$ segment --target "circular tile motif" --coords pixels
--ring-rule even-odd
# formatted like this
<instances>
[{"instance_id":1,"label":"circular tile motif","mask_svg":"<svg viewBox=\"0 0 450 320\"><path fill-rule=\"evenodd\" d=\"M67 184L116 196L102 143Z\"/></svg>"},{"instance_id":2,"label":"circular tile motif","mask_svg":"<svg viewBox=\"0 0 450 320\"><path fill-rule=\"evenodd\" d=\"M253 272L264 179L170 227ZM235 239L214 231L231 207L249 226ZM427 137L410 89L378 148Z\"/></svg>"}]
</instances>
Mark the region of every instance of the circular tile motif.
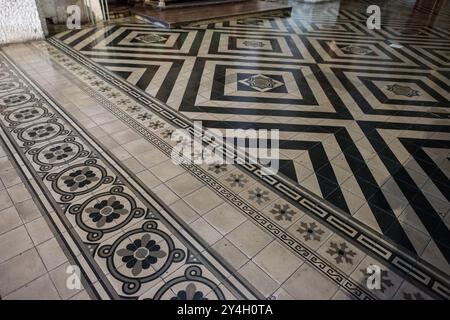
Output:
<instances>
[{"instance_id":1,"label":"circular tile motif","mask_svg":"<svg viewBox=\"0 0 450 320\"><path fill-rule=\"evenodd\" d=\"M88 159L82 163L78 163L70 166L59 172L52 172L46 176L46 180L52 182L52 189L56 192L61 195L60 200L64 202L71 201L77 196L89 193L96 189L101 185L110 183L114 181L113 177L107 175L106 169L102 166L97 164L97 159Z\"/></svg>"},{"instance_id":2,"label":"circular tile motif","mask_svg":"<svg viewBox=\"0 0 450 320\"><path fill-rule=\"evenodd\" d=\"M30 101L34 98L31 94L25 93L14 93L1 97L0 98L0 104L1 106L10 107L17 106L25 103Z\"/></svg>"},{"instance_id":3,"label":"circular tile motif","mask_svg":"<svg viewBox=\"0 0 450 320\"><path fill-rule=\"evenodd\" d=\"M138 292L144 282L146 283L156 279L166 272L175 263L184 261L186 254L182 249L176 248L171 236L159 229L157 221L146 221L146 222L122 235L111 244L102 245L98 250L98 255L102 258L106 258L108 269L114 277L123 283L122 289L125 294L132 294Z\"/></svg>"},{"instance_id":4,"label":"circular tile motif","mask_svg":"<svg viewBox=\"0 0 450 320\"><path fill-rule=\"evenodd\" d=\"M45 141L53 138L60 134L63 130L63 126L58 123L49 123L46 122L34 124L25 128L19 135L19 139L23 141L29 141L36 142Z\"/></svg>"},{"instance_id":5,"label":"circular tile motif","mask_svg":"<svg viewBox=\"0 0 450 320\"><path fill-rule=\"evenodd\" d=\"M121 273L125 276L134 278L139 277L141 278L150 276L163 267L169 257L168 253L170 250L169 246L164 238L159 235L154 233L143 232L141 233L134 234L120 243L118 245L114 255L114 263L119 266L125 263L125 268L121 269Z\"/></svg>"},{"instance_id":6,"label":"circular tile motif","mask_svg":"<svg viewBox=\"0 0 450 320\"><path fill-rule=\"evenodd\" d=\"M16 89L20 87L20 84L17 82L14 81L10 82L1 82L0 85L0 93L8 92L12 90Z\"/></svg>"},{"instance_id":7,"label":"circular tile motif","mask_svg":"<svg viewBox=\"0 0 450 320\"><path fill-rule=\"evenodd\" d=\"M86 225L94 229L107 229L116 224L119 224L125 220L131 210L131 206L130 202L127 198L117 195L111 195L109 196L96 198L85 204L85 209L82 214L82 219Z\"/></svg>"},{"instance_id":8,"label":"circular tile motif","mask_svg":"<svg viewBox=\"0 0 450 320\"><path fill-rule=\"evenodd\" d=\"M16 122L23 123L33 121L42 117L45 112L45 110L41 107L22 107L12 112L7 115L6 119L11 122Z\"/></svg>"},{"instance_id":9,"label":"circular tile motif","mask_svg":"<svg viewBox=\"0 0 450 320\"><path fill-rule=\"evenodd\" d=\"M198 266L192 265L185 269L184 274L167 281L156 293L153 299L158 300L209 300L207 299L221 300L225 299L223 292L218 287L215 283L202 275L202 269Z\"/></svg>"},{"instance_id":10,"label":"circular tile motif","mask_svg":"<svg viewBox=\"0 0 450 320\"><path fill-rule=\"evenodd\" d=\"M105 192L97 194L85 200L81 203L72 205L68 210L69 213L75 215L76 223L80 228L88 232L87 239L90 241L96 241L100 239L104 233L112 232L118 230L128 224L134 218L140 218L145 214L145 210L136 206L136 201L132 196L124 192L122 187L116 186Z\"/></svg>"},{"instance_id":11,"label":"circular tile motif","mask_svg":"<svg viewBox=\"0 0 450 320\"><path fill-rule=\"evenodd\" d=\"M10 77L10 73L9 73L6 71L0 71L0 80L2 80L6 79Z\"/></svg>"},{"instance_id":12,"label":"circular tile motif","mask_svg":"<svg viewBox=\"0 0 450 320\"><path fill-rule=\"evenodd\" d=\"M211 291L211 288L204 284L200 282L192 282L186 281L177 284L173 286L171 291L166 291L165 295L162 295L161 299L166 300L168 299L173 300L184 300L182 301L191 300L210 300L204 296ZM175 292L175 295L171 292L172 291Z\"/></svg>"},{"instance_id":13,"label":"circular tile motif","mask_svg":"<svg viewBox=\"0 0 450 320\"><path fill-rule=\"evenodd\" d=\"M46 164L55 165L63 163L67 163L77 158L79 154L82 149L80 145L76 143L59 141L57 142L51 143L43 147L37 152L36 159L39 164Z\"/></svg>"},{"instance_id":14,"label":"circular tile motif","mask_svg":"<svg viewBox=\"0 0 450 320\"><path fill-rule=\"evenodd\" d=\"M77 165L69 169L64 170L58 182L58 186L62 191L69 192L75 192L81 189L87 190L94 189L98 185L101 180L103 176L103 172L99 168L91 166L87 166L83 165Z\"/></svg>"}]
</instances>

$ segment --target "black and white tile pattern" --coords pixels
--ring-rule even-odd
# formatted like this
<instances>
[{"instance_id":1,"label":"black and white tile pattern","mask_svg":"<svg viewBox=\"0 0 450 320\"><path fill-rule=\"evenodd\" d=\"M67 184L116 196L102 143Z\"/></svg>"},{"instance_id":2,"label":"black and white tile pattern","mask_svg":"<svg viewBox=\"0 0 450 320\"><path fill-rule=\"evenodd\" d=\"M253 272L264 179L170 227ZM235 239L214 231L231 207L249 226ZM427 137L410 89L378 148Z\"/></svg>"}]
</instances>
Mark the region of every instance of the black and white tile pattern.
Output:
<instances>
[{"instance_id":1,"label":"black and white tile pattern","mask_svg":"<svg viewBox=\"0 0 450 320\"><path fill-rule=\"evenodd\" d=\"M386 19L381 31L367 30L363 14L345 10L345 3L336 21L330 21L336 13L332 6L328 15L321 13L319 17L304 18L305 6L295 6L293 18L273 17L235 20L191 27L170 32L144 25L124 24L95 30L89 38L71 33L60 37L61 41L127 79L189 117L204 121L204 126L216 128L275 128L282 131L281 152L283 156L281 172L342 210L413 253L422 256L425 252L415 244L414 238L422 235L439 248L440 259L447 265L450 258L448 225L446 217L450 208L447 187L449 174L447 165L449 132L448 113L450 81L447 68L448 34L438 27L434 28L422 25L419 17L415 27ZM134 41L123 42L144 31L157 37L163 32L177 38L178 45L164 47L164 58L156 45L133 45ZM165 74L164 85L153 84L145 74L138 79L132 70L139 69L144 74L156 69ZM410 226L402 217L408 207L415 212L417 225ZM128 73L116 71L112 66L130 69ZM391 47L390 43L400 43L400 48Z\"/></svg>"},{"instance_id":2,"label":"black and white tile pattern","mask_svg":"<svg viewBox=\"0 0 450 320\"><path fill-rule=\"evenodd\" d=\"M263 179L258 178L258 167L229 172L217 166L205 169L274 224L264 228L290 248L296 242L295 251L324 274L344 273L352 278L331 277L356 298L372 297L350 280L362 281L370 253L382 258L392 277L384 281L388 296L383 291L379 297L425 298L427 294L411 291L409 282L398 286L395 277L411 277L413 281L441 297L448 297L449 250L448 217L449 139L448 106L449 78L446 53L449 34L438 27L417 26L413 30L403 23L386 20L383 31L370 31L365 28L364 13L341 9L339 17L333 21L337 11L333 8L309 19L297 14L306 8L295 5L293 18L270 17L229 21L169 31L139 24L122 24L65 33L49 42L62 51L43 46L66 68L75 74L86 67L99 76L83 75L91 87L128 111L136 121L168 138L173 127L186 127L189 119L201 119L205 126L213 128L275 128L281 131L281 175ZM111 180L114 174L101 171L106 165L96 160L47 177L47 181L60 199L71 203L80 198L70 216L81 224L83 233L93 243L105 235L102 229L108 222L93 203L105 203L112 220L127 224L134 219L145 219L137 208L144 208L144 204L127 202L129 190ZM155 248L144 235L153 232L154 226L142 224L130 231L131 244L122 248L114 243L100 244L99 254L115 278L122 278L123 263L130 265L126 278L144 272L149 260L167 259L177 245ZM53 165L45 162L83 157L83 144L62 138L69 133L57 122L48 121L17 130L18 139L29 148L53 138L63 144L32 152L34 165L40 170L53 170ZM11 122L27 121L49 116L50 110L24 109L8 116ZM2 104L14 107L33 97L29 92L5 96ZM77 188L88 189L109 183L114 187L102 193L77 195ZM177 286L177 297L196 296L199 285ZM150 259L134 263L136 241L147 244L137 255L145 252ZM7 83L0 87L4 92L17 91L17 84ZM94 223L89 226L77 212L82 208ZM168 104L167 109L152 102L147 93ZM118 265L110 250L120 250L122 265ZM132 86L128 87L97 64L123 78ZM133 93L130 97L121 97L115 86ZM403 44L401 48L390 47L391 42ZM188 269L194 274L204 271L200 269ZM159 291L154 297L166 296ZM171 263L177 263L175 253Z\"/></svg>"}]
</instances>

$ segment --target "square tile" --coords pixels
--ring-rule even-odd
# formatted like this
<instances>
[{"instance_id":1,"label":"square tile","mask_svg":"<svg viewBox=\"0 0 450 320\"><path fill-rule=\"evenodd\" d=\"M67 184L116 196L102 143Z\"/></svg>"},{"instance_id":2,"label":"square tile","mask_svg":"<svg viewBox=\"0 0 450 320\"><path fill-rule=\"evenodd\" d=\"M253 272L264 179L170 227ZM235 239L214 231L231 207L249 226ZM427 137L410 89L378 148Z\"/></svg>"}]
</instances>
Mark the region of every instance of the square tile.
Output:
<instances>
[{"instance_id":1,"label":"square tile","mask_svg":"<svg viewBox=\"0 0 450 320\"><path fill-rule=\"evenodd\" d=\"M15 207L11 205L11 207L4 209L0 211L0 235L13 229L21 225L22 225L22 221Z\"/></svg>"},{"instance_id":2,"label":"square tile","mask_svg":"<svg viewBox=\"0 0 450 320\"><path fill-rule=\"evenodd\" d=\"M202 215L221 204L224 201L206 186L190 194L183 199L187 203L198 213Z\"/></svg>"},{"instance_id":3,"label":"square tile","mask_svg":"<svg viewBox=\"0 0 450 320\"><path fill-rule=\"evenodd\" d=\"M273 237L254 224L256 223L248 219L232 231L226 236L232 243L250 258L251 258L268 245L273 239Z\"/></svg>"},{"instance_id":4,"label":"square tile","mask_svg":"<svg viewBox=\"0 0 450 320\"><path fill-rule=\"evenodd\" d=\"M230 205L226 203L224 203L213 209L203 216L204 219L210 223L213 227L224 235L228 234L230 232L242 223L247 219L243 214L239 212Z\"/></svg>"},{"instance_id":5,"label":"square tile","mask_svg":"<svg viewBox=\"0 0 450 320\"><path fill-rule=\"evenodd\" d=\"M269 297L279 288L279 284L269 276L253 262L250 261L238 270L238 275L239 274L246 279L265 297Z\"/></svg>"},{"instance_id":6,"label":"square tile","mask_svg":"<svg viewBox=\"0 0 450 320\"><path fill-rule=\"evenodd\" d=\"M39 256L36 250L33 248L7 261L0 264L0 296L5 297L10 293L46 273L46 269Z\"/></svg>"},{"instance_id":7,"label":"square tile","mask_svg":"<svg viewBox=\"0 0 450 320\"><path fill-rule=\"evenodd\" d=\"M252 260L254 262L267 273L270 277L276 281L281 284L295 272L305 261L287 249L281 244L276 240L272 242L256 255Z\"/></svg>"},{"instance_id":8,"label":"square tile","mask_svg":"<svg viewBox=\"0 0 450 320\"><path fill-rule=\"evenodd\" d=\"M302 300L323 300L330 299L335 294L339 287L333 282L317 271L307 263L305 263L283 284L282 288L295 299Z\"/></svg>"},{"instance_id":9,"label":"square tile","mask_svg":"<svg viewBox=\"0 0 450 320\"><path fill-rule=\"evenodd\" d=\"M46 274L36 279L26 285L2 298L8 300L59 300L61 299L48 274Z\"/></svg>"},{"instance_id":10,"label":"square tile","mask_svg":"<svg viewBox=\"0 0 450 320\"><path fill-rule=\"evenodd\" d=\"M222 238L222 239L216 242L212 247L224 260L228 264L230 264L233 268L238 269L248 262L248 258L236 247L228 240L226 238Z\"/></svg>"},{"instance_id":11,"label":"square tile","mask_svg":"<svg viewBox=\"0 0 450 320\"><path fill-rule=\"evenodd\" d=\"M10 259L33 247L33 243L26 230L24 226L20 226L16 228L0 235L0 250L1 254L0 259L0 263L1 263Z\"/></svg>"}]
</instances>

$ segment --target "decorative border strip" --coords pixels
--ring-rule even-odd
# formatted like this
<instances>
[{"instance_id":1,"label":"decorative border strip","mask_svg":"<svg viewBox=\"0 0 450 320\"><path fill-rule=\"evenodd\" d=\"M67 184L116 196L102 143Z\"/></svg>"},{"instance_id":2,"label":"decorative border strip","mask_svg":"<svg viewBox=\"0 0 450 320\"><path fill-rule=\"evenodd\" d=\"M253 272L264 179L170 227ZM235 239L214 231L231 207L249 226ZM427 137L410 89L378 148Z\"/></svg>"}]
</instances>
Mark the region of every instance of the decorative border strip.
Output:
<instances>
[{"instance_id":1,"label":"decorative border strip","mask_svg":"<svg viewBox=\"0 0 450 320\"><path fill-rule=\"evenodd\" d=\"M264 183L291 203L301 207L311 215L347 238L357 245L367 250L374 255L382 259L392 266L402 274L423 286L440 297L446 299L450 296L449 281L448 277L434 267L397 249L396 246L382 239L377 235L360 225L338 210L299 186L294 185L281 175L272 176L262 175L262 170L259 166L248 163L246 155L238 154L236 159L240 168ZM144 92L116 76L56 39L49 39L48 42L92 71L111 84L117 87L160 116L177 127L187 129L191 134L195 134L191 121L174 110L164 105ZM403 265L409 266L406 273L395 261L402 261ZM421 277L420 273L428 275L427 281ZM226 150L222 145L215 149ZM212 143L204 138L205 144Z\"/></svg>"},{"instance_id":2,"label":"decorative border strip","mask_svg":"<svg viewBox=\"0 0 450 320\"><path fill-rule=\"evenodd\" d=\"M35 178L32 183L26 178L25 183L46 210L45 212L59 232L70 252L71 248L67 243L75 245L83 255L82 261L72 253L70 257L80 265L91 290L93 282L100 281L104 291L99 297L120 298L125 294L133 295L145 284L155 280L174 263L182 262L186 258L186 270L177 283L192 280L205 285L221 299L225 299L226 295L217 287L221 283L231 292L241 299L257 299L263 297L246 280L237 278L235 271L230 269L227 263L214 255L185 225L181 226L174 213L153 194L136 181L109 152L100 148L92 137L83 130L72 117L61 111L61 107L52 100L46 92L28 78L4 53L0 51L0 57L4 58L3 64L8 66L9 74L8 79L19 85L17 89L23 96L25 102L18 102L0 110L8 125L1 124L0 138L9 152L9 156L19 164L24 164L24 168L20 167L23 176ZM130 205L129 216L125 221L105 231L88 226L79 214L84 205L74 204L77 200L85 203L85 192L65 192L55 184L62 174L72 167L72 161L64 159L62 164L70 166L59 173L60 165L54 166L50 160L49 164L40 163L39 154L51 146L57 146L61 144L79 146L79 152L74 152L73 166L81 166L99 169L104 176L89 192L101 188L102 194L95 193L91 198L95 200L102 196L120 196L129 200ZM148 276L132 279L124 276L113 267L112 252L124 241L137 234L152 234L168 244L168 258L159 271ZM95 260L96 253L101 258L106 259L107 268L116 281L123 282L121 295L117 293L98 264L100 260ZM120 227L128 228L130 219L137 218L130 227L134 228L112 243L108 244L115 235L100 242L96 241L108 232L113 232ZM52 134L45 133L42 140L34 140L34 132L41 132L44 126L53 127ZM24 112L32 117L23 124L19 121L10 120L13 114L20 114ZM160 296L166 293L169 288L163 287L155 295ZM167 232L177 236L177 242L173 241ZM6 96L4 92L0 97L4 98L13 92L7 89ZM45 198L36 194L36 190L41 190ZM23 138L29 132L33 133L32 138ZM106 163L104 169L96 163ZM214 282L204 277L215 277ZM186 246L185 253L179 242ZM92 272L85 272L84 268L90 268ZM180 233L181 228L187 232ZM57 195L62 197L56 201ZM62 232L67 230L67 236ZM75 224L79 229L74 229Z\"/></svg>"}]
</instances>

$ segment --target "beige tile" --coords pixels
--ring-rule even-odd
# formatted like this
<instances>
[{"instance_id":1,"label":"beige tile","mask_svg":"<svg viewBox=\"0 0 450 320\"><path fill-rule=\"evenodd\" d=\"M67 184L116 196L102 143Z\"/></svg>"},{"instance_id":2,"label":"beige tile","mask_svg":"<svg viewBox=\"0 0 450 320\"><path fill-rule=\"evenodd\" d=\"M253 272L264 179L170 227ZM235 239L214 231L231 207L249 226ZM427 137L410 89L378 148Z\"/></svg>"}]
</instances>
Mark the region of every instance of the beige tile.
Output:
<instances>
[{"instance_id":1,"label":"beige tile","mask_svg":"<svg viewBox=\"0 0 450 320\"><path fill-rule=\"evenodd\" d=\"M357 196L350 192L347 192L344 194L345 200L350 211L351 215L355 214L366 202L367 201Z\"/></svg>"},{"instance_id":2,"label":"beige tile","mask_svg":"<svg viewBox=\"0 0 450 320\"><path fill-rule=\"evenodd\" d=\"M433 298L415 286L410 283L406 281L405 280L395 295L393 299L394 300L433 300Z\"/></svg>"},{"instance_id":3,"label":"beige tile","mask_svg":"<svg viewBox=\"0 0 450 320\"><path fill-rule=\"evenodd\" d=\"M241 276L245 278L253 286L265 297L269 297L279 288L279 284L274 280L270 278L267 274L254 263L250 261L242 267L238 272Z\"/></svg>"},{"instance_id":4,"label":"beige tile","mask_svg":"<svg viewBox=\"0 0 450 320\"><path fill-rule=\"evenodd\" d=\"M277 241L273 241L254 257L252 260L261 268L272 278L281 284L289 277L303 264L304 260L300 258L290 251Z\"/></svg>"},{"instance_id":5,"label":"beige tile","mask_svg":"<svg viewBox=\"0 0 450 320\"><path fill-rule=\"evenodd\" d=\"M130 170L135 174L136 174L146 169L145 168L140 162L139 162L134 158L129 158L122 161L122 163Z\"/></svg>"},{"instance_id":6,"label":"beige tile","mask_svg":"<svg viewBox=\"0 0 450 320\"><path fill-rule=\"evenodd\" d=\"M193 209L182 200L181 199L173 203L170 207L170 209L174 211L176 215L180 217L184 223L190 224L192 222L196 220L200 217Z\"/></svg>"},{"instance_id":7,"label":"beige tile","mask_svg":"<svg viewBox=\"0 0 450 320\"><path fill-rule=\"evenodd\" d=\"M185 173L185 170L179 165L173 163L172 160L167 160L149 169L157 178L163 182L165 182L183 173Z\"/></svg>"},{"instance_id":8,"label":"beige tile","mask_svg":"<svg viewBox=\"0 0 450 320\"><path fill-rule=\"evenodd\" d=\"M13 204L11 199L7 191L5 190L0 190L0 210L2 210L11 207Z\"/></svg>"},{"instance_id":9,"label":"beige tile","mask_svg":"<svg viewBox=\"0 0 450 320\"><path fill-rule=\"evenodd\" d=\"M183 199L188 204L197 212L201 215L207 212L216 207L224 201L206 186L190 194Z\"/></svg>"},{"instance_id":10,"label":"beige tile","mask_svg":"<svg viewBox=\"0 0 450 320\"><path fill-rule=\"evenodd\" d=\"M183 197L189 194L203 186L203 183L190 174L191 173L186 172L173 178L166 182L166 185L178 195L178 196Z\"/></svg>"},{"instance_id":11,"label":"beige tile","mask_svg":"<svg viewBox=\"0 0 450 320\"><path fill-rule=\"evenodd\" d=\"M211 245L215 243L220 239L222 238L222 235L210 225L202 218L199 218L189 225L189 227L203 239L207 244Z\"/></svg>"},{"instance_id":12,"label":"beige tile","mask_svg":"<svg viewBox=\"0 0 450 320\"><path fill-rule=\"evenodd\" d=\"M144 153L150 152L152 151L156 151L156 149L146 140L142 138L138 139L122 145L128 152L134 156Z\"/></svg>"},{"instance_id":13,"label":"beige tile","mask_svg":"<svg viewBox=\"0 0 450 320\"><path fill-rule=\"evenodd\" d=\"M33 243L26 230L24 226L20 226L16 228L0 235L0 263L5 261L33 247Z\"/></svg>"},{"instance_id":14,"label":"beige tile","mask_svg":"<svg viewBox=\"0 0 450 320\"><path fill-rule=\"evenodd\" d=\"M107 135L108 133L103 130L100 126L95 126L90 128L89 127L89 131L95 138L99 139Z\"/></svg>"},{"instance_id":15,"label":"beige tile","mask_svg":"<svg viewBox=\"0 0 450 320\"><path fill-rule=\"evenodd\" d=\"M129 128L125 123L120 120L116 120L107 123L103 125L101 125L101 128L106 132L114 137L113 135L117 133L128 131L131 133L129 134L134 134L135 139L128 140L131 141L140 138L140 135L135 131ZM125 142L116 141L120 144L124 144Z\"/></svg>"},{"instance_id":16,"label":"beige tile","mask_svg":"<svg viewBox=\"0 0 450 320\"><path fill-rule=\"evenodd\" d=\"M0 264L0 296L3 297L22 286L28 283L46 273L46 269L39 256L36 250L33 248L5 262Z\"/></svg>"},{"instance_id":17,"label":"beige tile","mask_svg":"<svg viewBox=\"0 0 450 320\"><path fill-rule=\"evenodd\" d=\"M83 290L70 298L69 300L93 300L89 295L86 290Z\"/></svg>"},{"instance_id":18,"label":"beige tile","mask_svg":"<svg viewBox=\"0 0 450 320\"><path fill-rule=\"evenodd\" d=\"M223 238L216 242L212 247L226 262L236 269L238 269L248 262L248 258L237 248L228 240Z\"/></svg>"},{"instance_id":19,"label":"beige tile","mask_svg":"<svg viewBox=\"0 0 450 320\"><path fill-rule=\"evenodd\" d=\"M250 186L255 183L255 181L239 170L235 169L234 171L228 172L220 177L219 180L228 188L237 193L239 193Z\"/></svg>"},{"instance_id":20,"label":"beige tile","mask_svg":"<svg viewBox=\"0 0 450 320\"><path fill-rule=\"evenodd\" d=\"M280 287L277 291L275 291L273 295L270 297L272 301L273 300L295 300L287 291Z\"/></svg>"},{"instance_id":21,"label":"beige tile","mask_svg":"<svg viewBox=\"0 0 450 320\"><path fill-rule=\"evenodd\" d=\"M128 130L121 131L112 135L112 137L117 143L121 145L129 143L140 138L140 135L135 131L131 129L126 129ZM103 130L108 131L103 127L102 126Z\"/></svg>"},{"instance_id":22,"label":"beige tile","mask_svg":"<svg viewBox=\"0 0 450 320\"><path fill-rule=\"evenodd\" d=\"M339 269L348 275L352 273L365 256L363 252L355 246L338 235L335 234L329 238L317 251L317 252Z\"/></svg>"},{"instance_id":23,"label":"beige tile","mask_svg":"<svg viewBox=\"0 0 450 320\"><path fill-rule=\"evenodd\" d=\"M54 237L54 236L46 221L44 217L40 217L40 218L34 220L30 222L25 225L27 230L31 237L31 238L36 246L37 245Z\"/></svg>"},{"instance_id":24,"label":"beige tile","mask_svg":"<svg viewBox=\"0 0 450 320\"><path fill-rule=\"evenodd\" d=\"M42 216L38 208L32 199L16 204L15 205L15 206L19 215L24 223L26 223L34 220Z\"/></svg>"},{"instance_id":25,"label":"beige tile","mask_svg":"<svg viewBox=\"0 0 450 320\"><path fill-rule=\"evenodd\" d=\"M0 176L1 178L1 173L5 173L4 172L13 168L12 162L11 162L9 157L4 150L0 152Z\"/></svg>"},{"instance_id":26,"label":"beige tile","mask_svg":"<svg viewBox=\"0 0 450 320\"><path fill-rule=\"evenodd\" d=\"M102 149L111 150L120 146L119 145L114 139L107 135L98 139L98 140L101 144Z\"/></svg>"},{"instance_id":27,"label":"beige tile","mask_svg":"<svg viewBox=\"0 0 450 320\"><path fill-rule=\"evenodd\" d=\"M149 188L153 188L161 184L161 181L157 178L148 170L144 170L135 175Z\"/></svg>"},{"instance_id":28,"label":"beige tile","mask_svg":"<svg viewBox=\"0 0 450 320\"><path fill-rule=\"evenodd\" d=\"M144 167L148 169L168 160L168 157L157 149L154 149L149 151L136 154L137 150L134 154L130 152Z\"/></svg>"},{"instance_id":29,"label":"beige tile","mask_svg":"<svg viewBox=\"0 0 450 320\"><path fill-rule=\"evenodd\" d=\"M213 227L224 235L230 232L246 220L246 217L235 209L228 203L224 203L210 211L203 216L205 220L207 220Z\"/></svg>"},{"instance_id":30,"label":"beige tile","mask_svg":"<svg viewBox=\"0 0 450 320\"><path fill-rule=\"evenodd\" d=\"M290 295L296 299L303 300L330 299L335 294L338 289L337 285L316 270L307 263L304 263L282 286Z\"/></svg>"},{"instance_id":31,"label":"beige tile","mask_svg":"<svg viewBox=\"0 0 450 320\"><path fill-rule=\"evenodd\" d=\"M17 184L21 183L21 179L18 173L14 168L10 168L10 169L4 171L0 173L0 178L2 181L3 185L7 188L8 188Z\"/></svg>"},{"instance_id":32,"label":"beige tile","mask_svg":"<svg viewBox=\"0 0 450 320\"><path fill-rule=\"evenodd\" d=\"M425 227L422 223L420 219L417 215L413 208L409 205L403 210L403 211L399 217L398 218L400 222L407 224L407 225L416 229L422 232L427 233L427 231Z\"/></svg>"},{"instance_id":33,"label":"beige tile","mask_svg":"<svg viewBox=\"0 0 450 320\"><path fill-rule=\"evenodd\" d=\"M231 170L233 169L233 166L232 165L224 164L220 162L217 163L207 164L202 165L202 168L209 173L209 174L218 178L226 174Z\"/></svg>"},{"instance_id":34,"label":"beige tile","mask_svg":"<svg viewBox=\"0 0 450 320\"><path fill-rule=\"evenodd\" d=\"M7 156L5 156L2 152L2 156L0 158L0 179L2 176L2 174L14 168L11 162Z\"/></svg>"},{"instance_id":35,"label":"beige tile","mask_svg":"<svg viewBox=\"0 0 450 320\"><path fill-rule=\"evenodd\" d=\"M124 161L127 159L131 158L131 156L123 147L119 146L118 146L114 148L109 148L112 155L114 155L114 157L120 161Z\"/></svg>"},{"instance_id":36,"label":"beige tile","mask_svg":"<svg viewBox=\"0 0 450 320\"><path fill-rule=\"evenodd\" d=\"M379 261L369 256L367 256L358 266L355 270L351 275L351 278L361 285L361 287L365 288L372 294L379 297L381 299L391 299L396 292L403 281L401 277L392 270L387 267ZM373 275L372 271L368 270L369 266L379 267L381 272L380 275L380 288L375 288L369 289L367 282L369 275Z\"/></svg>"},{"instance_id":37,"label":"beige tile","mask_svg":"<svg viewBox=\"0 0 450 320\"><path fill-rule=\"evenodd\" d=\"M57 238L53 238L46 241L37 246L36 248L44 263L44 264L49 271L55 268L68 260L60 244L58 243Z\"/></svg>"},{"instance_id":38,"label":"beige tile","mask_svg":"<svg viewBox=\"0 0 450 320\"><path fill-rule=\"evenodd\" d=\"M0 211L0 235L13 229L21 225L22 225L22 221L15 207L11 205L11 207L4 209Z\"/></svg>"},{"instance_id":39,"label":"beige tile","mask_svg":"<svg viewBox=\"0 0 450 320\"><path fill-rule=\"evenodd\" d=\"M282 199L277 199L264 208L263 211L264 214L283 228L287 228L304 215L304 212L293 206L293 205Z\"/></svg>"},{"instance_id":40,"label":"beige tile","mask_svg":"<svg viewBox=\"0 0 450 320\"><path fill-rule=\"evenodd\" d=\"M80 289L72 289L67 286L67 279L71 274L67 273L67 269L71 264L68 262L63 264L49 272L51 278L61 298L65 300L70 298L82 291L84 289L82 285Z\"/></svg>"},{"instance_id":41,"label":"beige tile","mask_svg":"<svg viewBox=\"0 0 450 320\"><path fill-rule=\"evenodd\" d=\"M61 299L53 283L47 273L17 290L3 298L6 300L59 300Z\"/></svg>"},{"instance_id":42,"label":"beige tile","mask_svg":"<svg viewBox=\"0 0 450 320\"><path fill-rule=\"evenodd\" d=\"M250 258L251 258L270 243L274 238L273 236L264 231L260 228L251 220L247 220L227 235L226 237L244 253Z\"/></svg>"},{"instance_id":43,"label":"beige tile","mask_svg":"<svg viewBox=\"0 0 450 320\"><path fill-rule=\"evenodd\" d=\"M109 112L103 112L105 113L100 113L90 116L90 119L98 125L102 125L108 123L108 122L116 120L116 119L115 115Z\"/></svg>"},{"instance_id":44,"label":"beige tile","mask_svg":"<svg viewBox=\"0 0 450 320\"><path fill-rule=\"evenodd\" d=\"M152 189L152 190L165 204L170 205L175 202L179 200L179 197L167 187L162 184L158 186Z\"/></svg>"},{"instance_id":45,"label":"beige tile","mask_svg":"<svg viewBox=\"0 0 450 320\"><path fill-rule=\"evenodd\" d=\"M339 289L336 293L331 299L332 300L339 300L343 301L348 300L358 300L358 299L354 297L349 293L348 292L343 290L344 289Z\"/></svg>"},{"instance_id":46,"label":"beige tile","mask_svg":"<svg viewBox=\"0 0 450 320\"><path fill-rule=\"evenodd\" d=\"M23 183L21 183L13 186L7 189L11 199L15 204L18 203L31 199L31 195L30 194Z\"/></svg>"},{"instance_id":47,"label":"beige tile","mask_svg":"<svg viewBox=\"0 0 450 320\"><path fill-rule=\"evenodd\" d=\"M250 186L239 194L241 196L247 201L254 207L259 210L263 209L265 207L275 200L279 198L275 193L271 191L267 188L259 184L255 184Z\"/></svg>"}]
</instances>

